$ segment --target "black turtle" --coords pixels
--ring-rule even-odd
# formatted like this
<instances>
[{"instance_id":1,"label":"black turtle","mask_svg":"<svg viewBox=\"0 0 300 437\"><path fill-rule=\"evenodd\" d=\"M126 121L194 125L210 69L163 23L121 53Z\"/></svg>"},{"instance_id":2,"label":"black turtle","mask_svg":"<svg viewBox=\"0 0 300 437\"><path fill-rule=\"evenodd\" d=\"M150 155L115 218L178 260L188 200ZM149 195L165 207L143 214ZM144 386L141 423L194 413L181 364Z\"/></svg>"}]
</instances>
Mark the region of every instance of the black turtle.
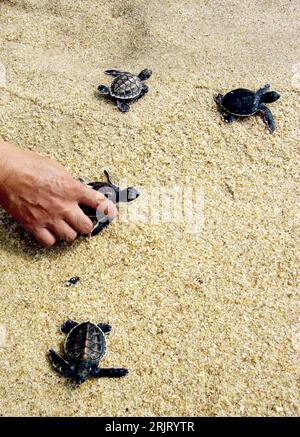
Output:
<instances>
[{"instance_id":1,"label":"black turtle","mask_svg":"<svg viewBox=\"0 0 300 437\"><path fill-rule=\"evenodd\" d=\"M99 191L115 204L121 202L130 202L136 199L140 195L136 188L132 187L127 188L122 190L117 186L111 183L109 174L105 169L104 173L107 179L107 182L94 182L86 184L90 186L95 190ZM105 228L111 221L106 217L101 215L99 211L84 205L79 205L83 211L95 224L93 229L91 232L91 236L95 236Z\"/></svg>"},{"instance_id":2,"label":"black turtle","mask_svg":"<svg viewBox=\"0 0 300 437\"><path fill-rule=\"evenodd\" d=\"M81 279L77 276L73 276L75 277L72 277L66 281L65 285L68 287L70 287L70 286L75 284Z\"/></svg>"},{"instance_id":3,"label":"black turtle","mask_svg":"<svg viewBox=\"0 0 300 437\"><path fill-rule=\"evenodd\" d=\"M111 331L111 325L100 323L96 325L88 321L80 324L71 320L67 320L61 326L61 332L67 334L64 346L65 357L63 357L57 354L54 350L50 349L48 353L49 359L54 369L62 375L68 378L71 378L79 384L83 383L89 376L96 377L124 377L129 371L124 368L99 368L99 363L106 353L106 344L105 335Z\"/></svg>"},{"instance_id":4,"label":"black turtle","mask_svg":"<svg viewBox=\"0 0 300 437\"><path fill-rule=\"evenodd\" d=\"M118 109L123 112L129 112L129 107L128 103L131 101L134 101L140 98L147 93L149 89L147 85L142 82L146 80L152 75L152 71L148 69L145 69L137 75L132 74L127 72L123 72L116 70L106 70L104 74L110 75L115 77L111 85L110 89L104 85L99 85L98 90L101 95L106 95L108 96L117 102Z\"/></svg>"},{"instance_id":5,"label":"black turtle","mask_svg":"<svg viewBox=\"0 0 300 437\"><path fill-rule=\"evenodd\" d=\"M214 99L218 106L219 111L223 114L225 122L230 123L234 121L236 117L244 117L253 115L257 113L261 113L266 124L272 133L275 129L275 123L271 111L265 104L274 102L280 98L280 95L274 91L269 91L271 85L267 84L255 92L242 88L231 91L224 96L220 94L216 95Z\"/></svg>"}]
</instances>

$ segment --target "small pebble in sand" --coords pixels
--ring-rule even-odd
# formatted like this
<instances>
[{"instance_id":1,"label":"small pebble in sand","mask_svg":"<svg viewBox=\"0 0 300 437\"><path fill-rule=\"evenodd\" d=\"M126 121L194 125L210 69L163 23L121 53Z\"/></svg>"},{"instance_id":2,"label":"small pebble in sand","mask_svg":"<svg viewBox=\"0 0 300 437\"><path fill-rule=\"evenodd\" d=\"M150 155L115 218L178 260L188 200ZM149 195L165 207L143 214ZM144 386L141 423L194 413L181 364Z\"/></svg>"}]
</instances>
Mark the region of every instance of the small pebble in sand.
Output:
<instances>
[{"instance_id":1,"label":"small pebble in sand","mask_svg":"<svg viewBox=\"0 0 300 437\"><path fill-rule=\"evenodd\" d=\"M68 280L67 280L65 284L67 287L71 287L70 286L75 284L81 279L77 276L73 276L75 277L72 277Z\"/></svg>"}]
</instances>

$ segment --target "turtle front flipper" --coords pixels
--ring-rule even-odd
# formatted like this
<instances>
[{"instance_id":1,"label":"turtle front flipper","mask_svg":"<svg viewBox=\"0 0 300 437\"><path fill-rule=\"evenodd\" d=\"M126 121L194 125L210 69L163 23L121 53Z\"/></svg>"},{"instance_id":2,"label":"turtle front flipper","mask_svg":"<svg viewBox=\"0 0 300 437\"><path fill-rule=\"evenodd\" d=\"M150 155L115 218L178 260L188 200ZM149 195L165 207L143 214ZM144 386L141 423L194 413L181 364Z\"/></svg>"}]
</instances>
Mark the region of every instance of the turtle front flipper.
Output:
<instances>
[{"instance_id":1,"label":"turtle front flipper","mask_svg":"<svg viewBox=\"0 0 300 437\"><path fill-rule=\"evenodd\" d=\"M268 108L264 105L260 105L259 110L262 113L264 121L268 127L268 128L272 134L273 133L275 129L275 122L272 113L269 108Z\"/></svg>"},{"instance_id":2,"label":"turtle front flipper","mask_svg":"<svg viewBox=\"0 0 300 437\"><path fill-rule=\"evenodd\" d=\"M110 175L108 171L106 170L104 170L104 174L107 179L108 183L111 185L113 185L111 181Z\"/></svg>"},{"instance_id":3,"label":"turtle front flipper","mask_svg":"<svg viewBox=\"0 0 300 437\"><path fill-rule=\"evenodd\" d=\"M108 69L110 70L106 70L104 73L107 75L108 75L116 77L124 73L124 72L112 69Z\"/></svg>"},{"instance_id":4,"label":"turtle front flipper","mask_svg":"<svg viewBox=\"0 0 300 437\"><path fill-rule=\"evenodd\" d=\"M91 235L92 237L100 233L103 229L107 227L110 222L109 221L108 219L107 221L103 222L97 222L97 224L96 224L91 232Z\"/></svg>"},{"instance_id":5,"label":"turtle front flipper","mask_svg":"<svg viewBox=\"0 0 300 437\"><path fill-rule=\"evenodd\" d=\"M66 361L53 350L51 348L48 352L48 356L51 364L54 369L55 370L62 375L68 378L73 377L74 375L75 367Z\"/></svg>"},{"instance_id":6,"label":"turtle front flipper","mask_svg":"<svg viewBox=\"0 0 300 437\"><path fill-rule=\"evenodd\" d=\"M96 369L92 371L91 376L96 377L123 377L127 375L128 374L128 370L124 368L96 368Z\"/></svg>"},{"instance_id":7,"label":"turtle front flipper","mask_svg":"<svg viewBox=\"0 0 300 437\"><path fill-rule=\"evenodd\" d=\"M263 96L270 88L270 84L265 84L265 85L258 89L256 93L255 92L254 104L253 102L255 108L261 101Z\"/></svg>"},{"instance_id":8,"label":"turtle front flipper","mask_svg":"<svg viewBox=\"0 0 300 437\"><path fill-rule=\"evenodd\" d=\"M74 327L78 325L78 323L72 320L69 319L65 321L62 324L60 329L62 333L68 334Z\"/></svg>"},{"instance_id":9,"label":"turtle front flipper","mask_svg":"<svg viewBox=\"0 0 300 437\"><path fill-rule=\"evenodd\" d=\"M101 329L103 333L107 334L111 332L112 328L111 325L103 323L98 323L97 326Z\"/></svg>"},{"instance_id":10,"label":"turtle front flipper","mask_svg":"<svg viewBox=\"0 0 300 437\"><path fill-rule=\"evenodd\" d=\"M125 113L129 111L130 108L129 105L122 101L118 100L117 101L117 106L120 111Z\"/></svg>"}]
</instances>

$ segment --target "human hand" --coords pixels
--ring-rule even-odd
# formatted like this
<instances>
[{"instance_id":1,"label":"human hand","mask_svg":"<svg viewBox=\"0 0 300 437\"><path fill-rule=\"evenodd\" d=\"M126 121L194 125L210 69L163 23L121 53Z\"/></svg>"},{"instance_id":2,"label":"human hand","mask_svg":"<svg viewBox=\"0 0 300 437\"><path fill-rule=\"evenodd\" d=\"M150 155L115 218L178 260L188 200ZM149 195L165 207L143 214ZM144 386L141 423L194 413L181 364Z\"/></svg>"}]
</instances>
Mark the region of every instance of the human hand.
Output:
<instances>
[{"instance_id":1,"label":"human hand","mask_svg":"<svg viewBox=\"0 0 300 437\"><path fill-rule=\"evenodd\" d=\"M72 241L80 234L88 234L93 228L92 221L81 211L79 203L97 209L103 214L110 218L117 216L117 207L102 194L72 178L58 162L36 154L30 151L21 150L10 144L0 141L0 203L9 214L26 229L45 247L51 247L58 240Z\"/></svg>"}]
</instances>

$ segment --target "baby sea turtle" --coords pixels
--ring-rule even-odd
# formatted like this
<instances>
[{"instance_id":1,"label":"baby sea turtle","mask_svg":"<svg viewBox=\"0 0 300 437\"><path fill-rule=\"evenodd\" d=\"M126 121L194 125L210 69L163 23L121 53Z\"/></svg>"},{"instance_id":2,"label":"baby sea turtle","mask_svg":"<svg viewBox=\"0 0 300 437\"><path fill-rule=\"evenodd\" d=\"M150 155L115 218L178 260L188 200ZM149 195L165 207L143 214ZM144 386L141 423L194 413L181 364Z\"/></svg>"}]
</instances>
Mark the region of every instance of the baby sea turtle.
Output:
<instances>
[{"instance_id":1,"label":"baby sea turtle","mask_svg":"<svg viewBox=\"0 0 300 437\"><path fill-rule=\"evenodd\" d=\"M236 117L244 117L253 115L260 112L271 133L275 130L275 123L271 111L265 104L274 102L280 98L280 95L274 91L269 91L271 85L267 84L255 92L241 88L231 91L224 96L220 94L216 95L214 99L218 106L219 110L223 115L225 122L230 123L234 121Z\"/></svg>"},{"instance_id":2,"label":"baby sea turtle","mask_svg":"<svg viewBox=\"0 0 300 437\"><path fill-rule=\"evenodd\" d=\"M96 325L88 321L80 324L71 320L66 320L61 326L61 332L67 334L64 346L65 357L63 357L57 354L54 350L50 349L48 353L49 359L54 369L62 375L68 378L71 378L79 384L83 383L89 376L96 377L124 377L129 371L124 368L99 368L99 363L106 353L106 344L105 335L111 331L111 325L100 323Z\"/></svg>"},{"instance_id":3,"label":"baby sea turtle","mask_svg":"<svg viewBox=\"0 0 300 437\"><path fill-rule=\"evenodd\" d=\"M77 276L73 276L75 277L72 277L66 281L65 285L68 287L70 287L70 286L75 284L81 279Z\"/></svg>"},{"instance_id":4,"label":"baby sea turtle","mask_svg":"<svg viewBox=\"0 0 300 437\"><path fill-rule=\"evenodd\" d=\"M99 191L115 204L121 202L130 202L136 199L140 195L136 188L132 187L127 188L122 190L117 186L112 183L109 174L105 169L104 173L107 179L107 182L94 182L87 184L95 190ZM95 236L107 226L110 222L108 218L101 215L99 211L84 205L79 205L83 211L95 224L90 236Z\"/></svg>"},{"instance_id":5,"label":"baby sea turtle","mask_svg":"<svg viewBox=\"0 0 300 437\"><path fill-rule=\"evenodd\" d=\"M134 101L140 98L147 93L149 89L147 85L142 82L146 80L151 76L152 72L150 69L145 69L137 75L126 72L122 72L117 70L106 70L104 74L110 75L115 77L111 85L110 89L104 85L99 85L98 90L101 95L106 95L108 96L117 102L117 106L120 111L125 112L129 112L129 107L128 103L131 101Z\"/></svg>"}]
</instances>

